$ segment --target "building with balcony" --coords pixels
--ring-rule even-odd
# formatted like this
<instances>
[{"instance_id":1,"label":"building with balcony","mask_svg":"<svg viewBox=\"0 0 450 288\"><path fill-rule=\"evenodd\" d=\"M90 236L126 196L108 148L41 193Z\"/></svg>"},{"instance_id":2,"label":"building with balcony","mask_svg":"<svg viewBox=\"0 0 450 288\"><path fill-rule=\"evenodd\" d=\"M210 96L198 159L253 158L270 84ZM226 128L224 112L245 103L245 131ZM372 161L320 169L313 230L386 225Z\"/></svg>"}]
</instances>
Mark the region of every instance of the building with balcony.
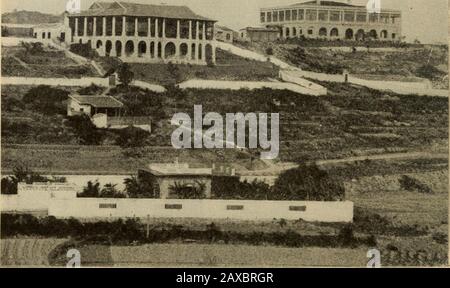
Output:
<instances>
[{"instance_id":1,"label":"building with balcony","mask_svg":"<svg viewBox=\"0 0 450 288\"><path fill-rule=\"evenodd\" d=\"M281 38L285 39L290 38L316 38L332 40L340 39L355 40L363 40L368 39L384 41L393 41L401 39L401 11L395 10L382 9L377 13L372 13L364 6L359 6L341 2L316 0L284 6L269 8L262 8L260 12L260 21L263 26L268 27L275 27L279 29Z\"/></svg>"},{"instance_id":2,"label":"building with balcony","mask_svg":"<svg viewBox=\"0 0 450 288\"><path fill-rule=\"evenodd\" d=\"M65 20L70 29L72 35L68 39L69 44L78 43L88 43L102 56L120 57L124 62L185 63L203 65L215 62L214 26L216 21L196 14L186 6L153 5L132 3L115 1L116 2L96 2L88 10L73 14L68 14Z\"/></svg>"}]
</instances>

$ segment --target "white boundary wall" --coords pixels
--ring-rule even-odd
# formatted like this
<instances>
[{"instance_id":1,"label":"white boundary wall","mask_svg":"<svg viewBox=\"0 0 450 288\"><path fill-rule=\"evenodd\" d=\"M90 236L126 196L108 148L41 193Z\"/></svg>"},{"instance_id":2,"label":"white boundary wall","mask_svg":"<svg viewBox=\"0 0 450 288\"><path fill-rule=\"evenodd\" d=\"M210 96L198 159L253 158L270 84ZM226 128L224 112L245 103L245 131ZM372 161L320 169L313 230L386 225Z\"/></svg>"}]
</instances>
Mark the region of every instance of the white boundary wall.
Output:
<instances>
[{"instance_id":1,"label":"white boundary wall","mask_svg":"<svg viewBox=\"0 0 450 288\"><path fill-rule=\"evenodd\" d=\"M302 201L258 201L236 200L181 200L159 199L110 199L92 198L60 199L51 198L48 214L60 218L119 218L136 217L143 218L147 217L162 218L200 218L246 220L267 220L278 219L295 220L302 219L306 221L333 222L353 222L353 202L324 202Z\"/></svg>"},{"instance_id":2,"label":"white boundary wall","mask_svg":"<svg viewBox=\"0 0 450 288\"><path fill-rule=\"evenodd\" d=\"M0 201L1 211L6 212L48 211L48 215L61 218L102 219L127 218L137 217L142 218L150 217L155 218L199 218L245 220L270 220L277 219L314 221L321 222L353 222L353 202L345 201L340 202L298 201L235 200L213 200L144 199L77 198L76 193L79 189L74 185L63 183L42 183L30 185L19 183L17 195L1 195Z\"/></svg>"}]
</instances>

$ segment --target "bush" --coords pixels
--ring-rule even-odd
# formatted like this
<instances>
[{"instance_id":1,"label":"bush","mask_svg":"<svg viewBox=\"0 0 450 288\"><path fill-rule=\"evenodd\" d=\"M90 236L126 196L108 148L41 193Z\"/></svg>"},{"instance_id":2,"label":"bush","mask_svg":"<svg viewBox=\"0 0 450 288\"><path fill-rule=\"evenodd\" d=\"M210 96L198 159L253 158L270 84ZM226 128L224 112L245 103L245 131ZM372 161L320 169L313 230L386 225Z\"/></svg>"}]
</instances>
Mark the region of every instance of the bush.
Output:
<instances>
[{"instance_id":1,"label":"bush","mask_svg":"<svg viewBox=\"0 0 450 288\"><path fill-rule=\"evenodd\" d=\"M412 177L405 175L403 175L399 180L401 188L405 190L414 192L415 191L422 193L429 194L433 193L432 189L430 187L416 179Z\"/></svg>"},{"instance_id":2,"label":"bush","mask_svg":"<svg viewBox=\"0 0 450 288\"><path fill-rule=\"evenodd\" d=\"M123 63L120 67L118 71L118 79L120 83L126 87L128 87L134 79L134 73L135 72L131 71L129 64L125 63Z\"/></svg>"},{"instance_id":3,"label":"bush","mask_svg":"<svg viewBox=\"0 0 450 288\"><path fill-rule=\"evenodd\" d=\"M60 114L64 115L66 112L66 106L65 102L68 98L69 92L58 88L54 88L49 86L41 85L36 87L32 88L24 95L22 100L25 104L29 105L33 108L42 113L49 115L56 114Z\"/></svg>"},{"instance_id":4,"label":"bush","mask_svg":"<svg viewBox=\"0 0 450 288\"><path fill-rule=\"evenodd\" d=\"M426 65L420 66L416 71L416 75L420 77L427 78L425 79L433 80L437 78L441 78L447 74L434 67L433 65L428 64Z\"/></svg>"},{"instance_id":5,"label":"bush","mask_svg":"<svg viewBox=\"0 0 450 288\"><path fill-rule=\"evenodd\" d=\"M120 130L118 138L116 140L116 145L118 145L123 148L134 148L146 146L145 145L150 134L147 131L131 126L128 127Z\"/></svg>"},{"instance_id":6,"label":"bush","mask_svg":"<svg viewBox=\"0 0 450 288\"><path fill-rule=\"evenodd\" d=\"M79 139L79 143L83 145L100 145L103 139L103 135L95 126L91 121L88 115L77 115L68 117L68 121L65 123L68 127L72 128Z\"/></svg>"},{"instance_id":7,"label":"bush","mask_svg":"<svg viewBox=\"0 0 450 288\"><path fill-rule=\"evenodd\" d=\"M326 171L320 169L315 165L300 165L299 167L285 171L278 177L272 190L273 190L272 196L277 200L293 200L316 201L342 201L345 197L345 189L342 181L332 176Z\"/></svg>"},{"instance_id":8,"label":"bush","mask_svg":"<svg viewBox=\"0 0 450 288\"><path fill-rule=\"evenodd\" d=\"M83 44L77 43L75 44L71 44L70 49L70 51L74 53L83 57L91 59L98 56L95 50L90 47L92 46L88 43Z\"/></svg>"}]
</instances>

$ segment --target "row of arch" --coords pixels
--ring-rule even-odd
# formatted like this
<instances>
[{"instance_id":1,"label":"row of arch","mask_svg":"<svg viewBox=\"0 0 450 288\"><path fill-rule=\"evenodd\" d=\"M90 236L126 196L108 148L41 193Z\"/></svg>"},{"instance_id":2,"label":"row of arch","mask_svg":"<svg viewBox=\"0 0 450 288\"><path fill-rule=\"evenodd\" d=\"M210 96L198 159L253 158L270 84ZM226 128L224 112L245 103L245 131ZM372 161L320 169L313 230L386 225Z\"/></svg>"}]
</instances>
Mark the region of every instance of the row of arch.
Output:
<instances>
[{"instance_id":1,"label":"row of arch","mask_svg":"<svg viewBox=\"0 0 450 288\"><path fill-rule=\"evenodd\" d=\"M129 57L133 56L165 59L169 59L175 57L185 58L188 57L192 60L200 60L213 61L213 48L211 44L206 44L203 52L203 44L192 43L190 49L187 43L181 43L177 49L176 43L170 42L164 43L151 41L149 45L146 41L139 41L136 46L135 41L129 40L123 45L122 41L118 40L114 42L108 39L104 44L100 39L95 44L95 49L104 49L105 56L115 56L120 57L124 56ZM115 55L111 55L114 47Z\"/></svg>"},{"instance_id":2,"label":"row of arch","mask_svg":"<svg viewBox=\"0 0 450 288\"><path fill-rule=\"evenodd\" d=\"M338 28L332 28L329 30L323 27L318 30L318 36L321 37L341 38L350 39L360 40L371 39L388 39L389 35L387 30L383 30L379 33L374 29L367 32L362 29L354 30L350 28L346 29L344 34L340 36L340 32ZM290 27L286 27L284 34L286 38L297 37L303 35L313 36L314 27L308 28L307 31L303 31L302 28ZM392 34L392 38L395 39L395 34Z\"/></svg>"}]
</instances>

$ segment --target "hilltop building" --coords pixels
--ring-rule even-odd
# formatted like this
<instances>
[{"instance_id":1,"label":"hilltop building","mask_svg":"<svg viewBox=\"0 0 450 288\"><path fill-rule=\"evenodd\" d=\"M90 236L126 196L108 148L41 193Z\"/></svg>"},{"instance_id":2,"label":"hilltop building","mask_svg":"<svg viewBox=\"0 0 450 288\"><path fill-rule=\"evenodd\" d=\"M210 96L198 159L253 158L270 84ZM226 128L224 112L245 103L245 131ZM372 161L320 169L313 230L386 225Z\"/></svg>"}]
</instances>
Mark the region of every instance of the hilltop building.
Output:
<instances>
[{"instance_id":1,"label":"hilltop building","mask_svg":"<svg viewBox=\"0 0 450 288\"><path fill-rule=\"evenodd\" d=\"M302 37L309 38L318 38L332 40L340 39L355 40L363 40L368 39L386 41L401 40L401 11L395 10L381 9L379 13L370 13L365 6L360 6L334 1L324 1L316 0L286 6L282 6L270 8L262 8L260 11L260 22L265 27L273 27L279 29L281 38L298 38Z\"/></svg>"},{"instance_id":2,"label":"hilltop building","mask_svg":"<svg viewBox=\"0 0 450 288\"><path fill-rule=\"evenodd\" d=\"M71 36L68 40L68 44L79 43L89 43L93 49L96 49L100 56L120 57L125 62L186 63L203 65L215 62L214 26L216 21L196 14L186 6L154 5L132 3L115 1L116 2L96 2L88 10L73 14L68 14L65 20L71 31Z\"/></svg>"}]
</instances>

